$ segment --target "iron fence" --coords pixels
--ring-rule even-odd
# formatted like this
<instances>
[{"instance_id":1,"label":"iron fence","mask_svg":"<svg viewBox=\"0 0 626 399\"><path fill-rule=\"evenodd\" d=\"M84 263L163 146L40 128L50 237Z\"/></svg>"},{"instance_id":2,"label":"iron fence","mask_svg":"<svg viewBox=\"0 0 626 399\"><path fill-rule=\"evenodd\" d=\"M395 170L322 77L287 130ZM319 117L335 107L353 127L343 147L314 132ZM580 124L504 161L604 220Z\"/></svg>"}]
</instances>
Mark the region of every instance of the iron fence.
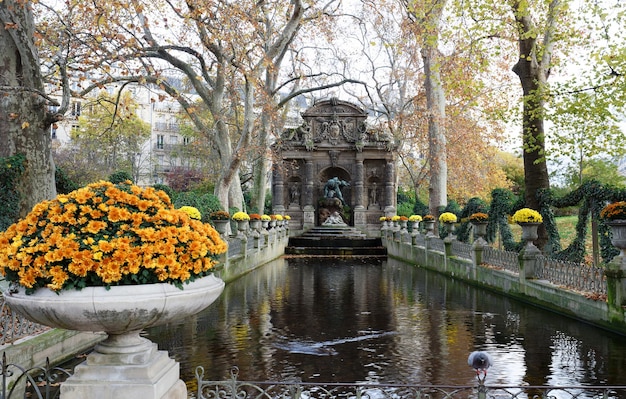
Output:
<instances>
[{"instance_id":1,"label":"iron fence","mask_svg":"<svg viewBox=\"0 0 626 399\"><path fill-rule=\"evenodd\" d=\"M288 399L333 399L337 398L356 399L443 399L461 398L482 399L492 398L507 399L550 398L559 399L618 398L626 398L626 386L514 386L486 385L479 381L474 385L455 386L449 385L380 384L376 383L307 383L297 379L282 381L268 381L260 382L238 380L238 370L235 366L231 371L230 379L222 381L204 381L204 368L200 366L196 368L197 391L194 399Z\"/></svg>"},{"instance_id":2,"label":"iron fence","mask_svg":"<svg viewBox=\"0 0 626 399\"><path fill-rule=\"evenodd\" d=\"M515 273L519 273L519 263L518 259L519 255L517 252L500 250L485 246L483 248L482 259L483 263L489 265L498 267Z\"/></svg>"},{"instance_id":3,"label":"iron fence","mask_svg":"<svg viewBox=\"0 0 626 399\"><path fill-rule=\"evenodd\" d=\"M0 345L4 345L12 343L20 339L40 333L49 329L48 327L35 323L27 319L18 313L12 311L4 299L4 295L0 292Z\"/></svg>"},{"instance_id":4,"label":"iron fence","mask_svg":"<svg viewBox=\"0 0 626 399\"><path fill-rule=\"evenodd\" d=\"M542 256L538 256L536 263L535 274L537 278L547 280L556 285L585 293L590 293L606 295L607 291L607 287L606 278L604 274L604 268L586 264L566 261L549 258Z\"/></svg>"},{"instance_id":5,"label":"iron fence","mask_svg":"<svg viewBox=\"0 0 626 399\"><path fill-rule=\"evenodd\" d=\"M0 399L36 398L41 399L52 399L59 398L60 392L60 383L71 375L70 371L56 366L51 366L48 357L44 366L40 367L35 367L27 369L12 363L7 363L6 354L3 353L0 368L1 382Z\"/></svg>"},{"instance_id":6,"label":"iron fence","mask_svg":"<svg viewBox=\"0 0 626 399\"><path fill-rule=\"evenodd\" d=\"M460 258L467 259L472 259L471 250L472 252L472 245L470 244L455 240L453 241L452 242L452 254Z\"/></svg>"},{"instance_id":7,"label":"iron fence","mask_svg":"<svg viewBox=\"0 0 626 399\"><path fill-rule=\"evenodd\" d=\"M444 241L440 238L436 237L431 237L429 241L429 250L432 250L442 252L446 253L445 252L445 245Z\"/></svg>"}]
</instances>

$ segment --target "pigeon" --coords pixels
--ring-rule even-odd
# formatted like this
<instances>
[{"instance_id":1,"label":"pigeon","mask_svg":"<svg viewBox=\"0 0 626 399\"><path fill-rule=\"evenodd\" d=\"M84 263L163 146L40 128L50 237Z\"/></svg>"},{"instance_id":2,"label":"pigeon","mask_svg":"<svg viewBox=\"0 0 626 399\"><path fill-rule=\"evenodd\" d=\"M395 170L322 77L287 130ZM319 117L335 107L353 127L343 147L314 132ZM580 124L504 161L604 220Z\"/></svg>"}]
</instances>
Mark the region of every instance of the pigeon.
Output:
<instances>
[{"instance_id":1,"label":"pigeon","mask_svg":"<svg viewBox=\"0 0 626 399\"><path fill-rule=\"evenodd\" d=\"M468 365L473 368L476 372L477 377L479 381L484 381L487 375L487 370L493 363L491 356L487 352L481 351L475 351L469 354L468 361ZM481 374L484 375L481 380Z\"/></svg>"}]
</instances>

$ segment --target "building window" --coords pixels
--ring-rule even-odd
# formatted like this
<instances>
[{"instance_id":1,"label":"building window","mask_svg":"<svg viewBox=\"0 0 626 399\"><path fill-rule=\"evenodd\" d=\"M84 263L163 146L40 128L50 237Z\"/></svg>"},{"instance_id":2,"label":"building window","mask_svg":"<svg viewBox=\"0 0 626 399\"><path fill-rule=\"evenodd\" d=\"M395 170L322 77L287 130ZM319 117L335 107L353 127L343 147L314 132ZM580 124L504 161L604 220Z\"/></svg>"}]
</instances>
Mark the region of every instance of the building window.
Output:
<instances>
[{"instance_id":1,"label":"building window","mask_svg":"<svg viewBox=\"0 0 626 399\"><path fill-rule=\"evenodd\" d=\"M171 135L170 138L170 144L175 145L178 143L178 136L174 135Z\"/></svg>"},{"instance_id":2,"label":"building window","mask_svg":"<svg viewBox=\"0 0 626 399\"><path fill-rule=\"evenodd\" d=\"M191 138L189 137L183 137L183 144L185 145L187 145L191 142Z\"/></svg>"},{"instance_id":3,"label":"building window","mask_svg":"<svg viewBox=\"0 0 626 399\"><path fill-rule=\"evenodd\" d=\"M164 149L164 135L157 135L157 139L156 148L159 149Z\"/></svg>"},{"instance_id":4,"label":"building window","mask_svg":"<svg viewBox=\"0 0 626 399\"><path fill-rule=\"evenodd\" d=\"M73 102L71 108L71 116L76 117L80 116L81 114L81 102Z\"/></svg>"}]
</instances>

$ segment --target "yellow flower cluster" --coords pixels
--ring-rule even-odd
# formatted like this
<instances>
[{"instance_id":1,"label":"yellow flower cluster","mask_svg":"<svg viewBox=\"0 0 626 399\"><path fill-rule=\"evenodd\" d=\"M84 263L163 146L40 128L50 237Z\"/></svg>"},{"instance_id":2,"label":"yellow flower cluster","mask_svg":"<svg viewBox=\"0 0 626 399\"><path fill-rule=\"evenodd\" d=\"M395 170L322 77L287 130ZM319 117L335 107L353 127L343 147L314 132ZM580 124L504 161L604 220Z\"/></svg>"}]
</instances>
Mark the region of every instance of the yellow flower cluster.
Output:
<instances>
[{"instance_id":1,"label":"yellow flower cluster","mask_svg":"<svg viewBox=\"0 0 626 399\"><path fill-rule=\"evenodd\" d=\"M264 221L270 221L271 219L272 218L268 215L265 214L261 215L261 220Z\"/></svg>"},{"instance_id":2,"label":"yellow flower cluster","mask_svg":"<svg viewBox=\"0 0 626 399\"><path fill-rule=\"evenodd\" d=\"M201 214L197 208L189 206L182 206L182 207L178 209L186 213L189 217L193 219L200 220L201 218Z\"/></svg>"},{"instance_id":3,"label":"yellow flower cluster","mask_svg":"<svg viewBox=\"0 0 626 399\"><path fill-rule=\"evenodd\" d=\"M234 213L232 217L233 220L238 221L248 221L250 220L250 216L246 213L242 211L237 211L239 212Z\"/></svg>"},{"instance_id":4,"label":"yellow flower cluster","mask_svg":"<svg viewBox=\"0 0 626 399\"><path fill-rule=\"evenodd\" d=\"M276 215L273 215L275 220L280 221L284 220L283 219L283 216L279 214L274 214Z\"/></svg>"},{"instance_id":5,"label":"yellow flower cluster","mask_svg":"<svg viewBox=\"0 0 626 399\"><path fill-rule=\"evenodd\" d=\"M456 223L457 221L457 216L454 214L450 212L443 212L439 217L439 221L443 223Z\"/></svg>"},{"instance_id":6,"label":"yellow flower cluster","mask_svg":"<svg viewBox=\"0 0 626 399\"><path fill-rule=\"evenodd\" d=\"M412 222L417 222L422 221L422 217L419 215L413 215L409 216L408 220Z\"/></svg>"},{"instance_id":7,"label":"yellow flower cluster","mask_svg":"<svg viewBox=\"0 0 626 399\"><path fill-rule=\"evenodd\" d=\"M398 221L400 220L400 216L398 215L393 215L391 218L392 221Z\"/></svg>"},{"instance_id":8,"label":"yellow flower cluster","mask_svg":"<svg viewBox=\"0 0 626 399\"><path fill-rule=\"evenodd\" d=\"M528 208L522 208L514 213L513 217L511 219L513 223L540 223L543 221L542 217L538 211Z\"/></svg>"},{"instance_id":9,"label":"yellow flower cluster","mask_svg":"<svg viewBox=\"0 0 626 399\"><path fill-rule=\"evenodd\" d=\"M46 287L56 291L68 289L79 289L89 286L131 285L161 282L169 282L180 287L182 283L209 274L217 262L216 257L227 250L227 245L210 225L191 218L183 211L175 210L165 192L149 188L143 189L128 182L121 183L98 182L52 200L37 204L29 214L0 234L0 272L8 281L20 284L30 292L40 287Z\"/></svg>"}]
</instances>

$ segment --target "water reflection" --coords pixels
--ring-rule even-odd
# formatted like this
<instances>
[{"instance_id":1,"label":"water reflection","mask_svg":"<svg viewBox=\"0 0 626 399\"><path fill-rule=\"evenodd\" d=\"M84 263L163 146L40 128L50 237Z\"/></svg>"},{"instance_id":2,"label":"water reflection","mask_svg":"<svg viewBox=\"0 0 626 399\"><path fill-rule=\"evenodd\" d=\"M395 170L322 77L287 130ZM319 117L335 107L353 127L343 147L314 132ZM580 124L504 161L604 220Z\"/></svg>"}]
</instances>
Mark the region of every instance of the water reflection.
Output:
<instances>
[{"instance_id":1,"label":"water reflection","mask_svg":"<svg viewBox=\"0 0 626 399\"><path fill-rule=\"evenodd\" d=\"M193 381L195 366L204 365L206 379L227 379L231 365L238 365L243 380L270 380L296 376L312 382L350 382L365 381L426 384L472 384L475 380L474 372L467 364L467 355L474 350L487 350L495 361L487 377L486 384L531 385L626 384L626 344L623 338L585 324L507 299L393 260L380 264L312 259L290 259L276 261L229 284L217 302L204 312L181 323L151 329L146 334L181 363L181 377L186 381Z\"/></svg>"}]
</instances>

